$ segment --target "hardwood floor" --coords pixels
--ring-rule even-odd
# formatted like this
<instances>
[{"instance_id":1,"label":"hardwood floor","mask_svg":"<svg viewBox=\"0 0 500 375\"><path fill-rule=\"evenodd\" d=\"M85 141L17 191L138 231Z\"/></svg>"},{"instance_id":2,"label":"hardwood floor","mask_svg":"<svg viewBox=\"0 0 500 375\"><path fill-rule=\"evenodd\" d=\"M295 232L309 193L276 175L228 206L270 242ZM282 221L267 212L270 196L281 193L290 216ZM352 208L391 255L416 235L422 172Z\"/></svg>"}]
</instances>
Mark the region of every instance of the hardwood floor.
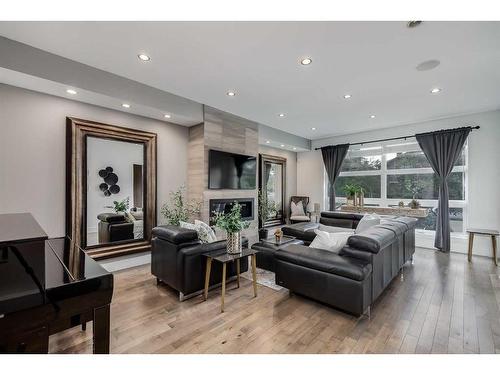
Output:
<instances>
[{"instance_id":1,"label":"hardwood floor","mask_svg":"<svg viewBox=\"0 0 500 375\"><path fill-rule=\"evenodd\" d=\"M180 303L176 292L163 285L157 286L155 278L151 276L148 265L115 273L115 289L111 312L111 353L500 353L500 268L495 267L491 259L474 257L472 265L468 263L465 255L453 254L447 255L429 250L418 249L415 255L415 265L405 265L403 272L404 278L397 277L372 307L371 319L354 317L297 295L290 296L286 290L278 291L259 285L257 298L253 298L252 281L241 278L241 289L235 289L237 283L229 283L226 295L226 311L220 314L220 288L210 291L208 299L205 303L202 296ZM92 353L92 329L90 323L85 333L77 327L53 336L50 340L50 353Z\"/></svg>"}]
</instances>

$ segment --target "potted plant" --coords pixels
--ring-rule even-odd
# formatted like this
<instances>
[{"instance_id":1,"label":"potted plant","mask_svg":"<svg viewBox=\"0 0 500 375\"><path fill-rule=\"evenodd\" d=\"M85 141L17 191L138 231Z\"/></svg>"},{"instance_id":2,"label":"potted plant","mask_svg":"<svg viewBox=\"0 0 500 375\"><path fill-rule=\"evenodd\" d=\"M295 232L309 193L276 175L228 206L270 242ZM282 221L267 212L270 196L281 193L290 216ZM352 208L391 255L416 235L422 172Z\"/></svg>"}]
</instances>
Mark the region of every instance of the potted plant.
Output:
<instances>
[{"instance_id":1,"label":"potted plant","mask_svg":"<svg viewBox=\"0 0 500 375\"><path fill-rule=\"evenodd\" d=\"M241 231L249 227L250 223L241 219L241 206L235 201L231 209L228 213L220 212L214 212L214 220L215 226L225 231L227 235L226 247L229 254L236 254L241 252L242 248Z\"/></svg>"},{"instance_id":2,"label":"potted plant","mask_svg":"<svg viewBox=\"0 0 500 375\"><path fill-rule=\"evenodd\" d=\"M105 206L105 208L110 208L114 209L117 214L121 213L125 214L128 211L129 207L129 196L121 201L113 201L113 206Z\"/></svg>"},{"instance_id":3,"label":"potted plant","mask_svg":"<svg viewBox=\"0 0 500 375\"><path fill-rule=\"evenodd\" d=\"M357 186L354 184L346 184L343 188L344 191L346 195L347 202L348 206L350 203L355 206L356 205L355 198L357 190Z\"/></svg>"},{"instance_id":4,"label":"potted plant","mask_svg":"<svg viewBox=\"0 0 500 375\"><path fill-rule=\"evenodd\" d=\"M176 225L177 227L180 223L180 221L188 221L190 217L199 214L200 210L201 203L199 202L185 203L184 192L184 187L182 186L177 190L170 193L170 203L166 203L162 206L161 210L161 214L164 218L167 224Z\"/></svg>"},{"instance_id":5,"label":"potted plant","mask_svg":"<svg viewBox=\"0 0 500 375\"><path fill-rule=\"evenodd\" d=\"M259 235L259 240L266 239L268 236L268 229L264 228L264 224L270 215L270 206L268 202L266 194L259 188L258 195L258 212L260 228L258 233Z\"/></svg>"}]
</instances>

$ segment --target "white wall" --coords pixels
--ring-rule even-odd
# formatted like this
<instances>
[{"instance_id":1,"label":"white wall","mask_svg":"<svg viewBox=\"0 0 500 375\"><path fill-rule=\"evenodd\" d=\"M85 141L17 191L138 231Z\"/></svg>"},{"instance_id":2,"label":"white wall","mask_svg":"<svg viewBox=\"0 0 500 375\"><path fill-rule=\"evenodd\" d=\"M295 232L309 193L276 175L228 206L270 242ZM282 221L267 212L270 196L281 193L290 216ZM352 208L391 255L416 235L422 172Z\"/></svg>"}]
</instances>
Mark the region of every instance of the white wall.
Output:
<instances>
[{"instance_id":1,"label":"white wall","mask_svg":"<svg viewBox=\"0 0 500 375\"><path fill-rule=\"evenodd\" d=\"M65 232L65 140L66 116L75 117L158 133L157 159L157 193L158 208L169 199L169 192L186 183L188 128L177 125L107 109L74 101L0 84L0 213L19 212L31 212L50 237L64 236Z\"/></svg>"},{"instance_id":2,"label":"white wall","mask_svg":"<svg viewBox=\"0 0 500 375\"><path fill-rule=\"evenodd\" d=\"M259 145L259 154L265 154L269 155L278 156L286 159L286 180L285 203L285 211L287 218L290 211L290 197L293 195L297 195L297 153L292 151L278 149L273 147L270 147Z\"/></svg>"},{"instance_id":3,"label":"white wall","mask_svg":"<svg viewBox=\"0 0 500 375\"><path fill-rule=\"evenodd\" d=\"M464 126L480 125L481 129L471 132L468 141L468 179L467 186L468 204L465 227L472 227L500 229L500 110L437 120L384 129L329 138L313 141L312 148L332 144L351 143L409 135L417 133ZM323 189L324 183L323 166L320 151L313 151L298 154L297 167L298 185L298 193L310 195L312 199L319 199L323 206ZM475 254L491 256L491 242L489 238L476 237L474 249ZM452 251L465 252L467 243L463 236L452 239ZM417 244L432 247L433 238L419 237Z\"/></svg>"}]
</instances>

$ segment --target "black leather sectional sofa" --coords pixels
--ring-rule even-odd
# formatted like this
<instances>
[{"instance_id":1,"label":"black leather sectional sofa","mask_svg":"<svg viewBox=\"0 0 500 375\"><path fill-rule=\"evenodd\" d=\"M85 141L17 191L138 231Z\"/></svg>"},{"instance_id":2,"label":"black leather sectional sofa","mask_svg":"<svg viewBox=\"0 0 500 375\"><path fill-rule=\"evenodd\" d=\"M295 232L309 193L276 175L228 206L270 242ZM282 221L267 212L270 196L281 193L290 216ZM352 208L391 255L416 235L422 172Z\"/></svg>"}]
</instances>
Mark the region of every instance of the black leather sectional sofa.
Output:
<instances>
[{"instance_id":1,"label":"black leather sectional sofa","mask_svg":"<svg viewBox=\"0 0 500 375\"><path fill-rule=\"evenodd\" d=\"M226 240L209 243L201 243L196 231L169 225L163 225L153 228L152 233L151 272L156 277L158 282L163 282L179 292L179 299L182 300L201 293L204 287L205 278L206 258L202 255L209 252L221 252L226 250ZM221 284L222 276L222 266L217 262L213 262L212 267L210 286ZM227 278L236 276L236 266L230 262L227 266ZM242 258L239 271L244 272L248 270L248 258ZM243 245L247 247L248 241L243 238Z\"/></svg>"},{"instance_id":2,"label":"black leather sectional sofa","mask_svg":"<svg viewBox=\"0 0 500 375\"><path fill-rule=\"evenodd\" d=\"M274 252L276 283L294 292L314 299L353 314L361 315L369 311L371 305L399 272L404 263L411 259L415 250L415 231L416 219L405 217L384 219L382 223L350 237L345 247L337 254L330 251L312 248L307 246L315 237L314 229L320 224L308 223L292 224L283 228L283 232L304 241L304 245L294 244L278 249ZM352 229L356 228L362 215L333 212L322 212L320 222L322 224Z\"/></svg>"}]
</instances>

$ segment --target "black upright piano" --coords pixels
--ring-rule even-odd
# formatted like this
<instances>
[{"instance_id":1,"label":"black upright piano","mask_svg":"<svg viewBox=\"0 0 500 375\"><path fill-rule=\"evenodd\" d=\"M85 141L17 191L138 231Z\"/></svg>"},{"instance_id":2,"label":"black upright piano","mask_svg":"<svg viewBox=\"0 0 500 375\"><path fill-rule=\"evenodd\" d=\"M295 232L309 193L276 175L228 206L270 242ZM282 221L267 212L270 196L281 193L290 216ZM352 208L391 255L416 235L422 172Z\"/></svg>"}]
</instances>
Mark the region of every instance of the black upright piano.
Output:
<instances>
[{"instance_id":1,"label":"black upright piano","mask_svg":"<svg viewBox=\"0 0 500 375\"><path fill-rule=\"evenodd\" d=\"M22 214L0 214L0 353L48 353L48 341L50 335L72 327L81 326L85 330L87 322L93 321L93 353L109 353L110 315L110 306L113 290L113 275L108 272L69 239L65 238L49 239L30 213Z\"/></svg>"}]
</instances>

